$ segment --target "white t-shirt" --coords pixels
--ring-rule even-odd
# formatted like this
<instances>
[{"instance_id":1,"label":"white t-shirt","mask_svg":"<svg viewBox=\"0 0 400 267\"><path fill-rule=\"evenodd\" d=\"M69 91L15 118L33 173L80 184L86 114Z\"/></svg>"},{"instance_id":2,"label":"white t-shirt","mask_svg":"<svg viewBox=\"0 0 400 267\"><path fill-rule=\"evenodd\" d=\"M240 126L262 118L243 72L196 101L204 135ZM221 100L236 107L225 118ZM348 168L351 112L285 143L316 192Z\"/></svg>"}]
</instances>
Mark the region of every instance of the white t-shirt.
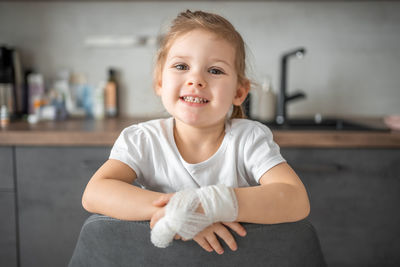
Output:
<instances>
[{"instance_id":1,"label":"white t-shirt","mask_svg":"<svg viewBox=\"0 0 400 267\"><path fill-rule=\"evenodd\" d=\"M268 127L258 122L245 119L234 119L225 121L225 136L217 152L205 161L195 164L187 163L180 154L175 142L173 133L174 117L164 119L159 119L133 125L124 129L116 141L111 151L109 158L119 160L132 168L137 175L136 182L146 189L154 191L167 193L176 192L188 188L197 188L209 185L223 184L229 187L244 187L258 185L259 180L264 173L276 165L285 161L281 155L279 147L273 140L272 134Z\"/></svg>"}]
</instances>

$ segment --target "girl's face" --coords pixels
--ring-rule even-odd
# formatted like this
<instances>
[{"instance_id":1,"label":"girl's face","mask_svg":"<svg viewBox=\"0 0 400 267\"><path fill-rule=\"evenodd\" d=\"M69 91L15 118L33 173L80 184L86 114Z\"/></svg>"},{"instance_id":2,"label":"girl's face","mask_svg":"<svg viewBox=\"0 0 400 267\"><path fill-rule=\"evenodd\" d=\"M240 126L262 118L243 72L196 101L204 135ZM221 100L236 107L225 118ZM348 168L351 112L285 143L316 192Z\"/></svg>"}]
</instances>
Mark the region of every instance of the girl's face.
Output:
<instances>
[{"instance_id":1,"label":"girl's face","mask_svg":"<svg viewBox=\"0 0 400 267\"><path fill-rule=\"evenodd\" d=\"M237 75L235 68L235 50L233 46L226 41L218 37L214 34L203 30L194 30L177 38L170 48L162 72L162 77L157 86L156 91L161 97L164 106L168 112L178 120L189 125L201 127L213 125L224 122L227 113L232 104L239 105L243 102L249 90L238 84Z\"/></svg>"}]
</instances>

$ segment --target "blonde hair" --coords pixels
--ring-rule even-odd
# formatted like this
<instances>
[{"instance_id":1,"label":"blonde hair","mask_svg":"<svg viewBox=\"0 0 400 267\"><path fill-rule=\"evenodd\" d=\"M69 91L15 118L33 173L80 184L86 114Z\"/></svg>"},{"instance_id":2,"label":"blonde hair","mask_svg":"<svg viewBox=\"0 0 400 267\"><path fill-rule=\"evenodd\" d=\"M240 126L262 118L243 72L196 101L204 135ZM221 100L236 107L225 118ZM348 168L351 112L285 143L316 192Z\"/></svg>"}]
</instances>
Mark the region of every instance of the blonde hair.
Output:
<instances>
[{"instance_id":1,"label":"blonde hair","mask_svg":"<svg viewBox=\"0 0 400 267\"><path fill-rule=\"evenodd\" d=\"M245 74L246 66L245 60L246 56L245 51L245 45L241 35L237 32L232 24L227 20L219 15L200 11L191 12L189 9L185 12L181 12L173 21L168 31L161 40L159 49L157 53L154 71L154 78L153 76L154 87L161 78L162 70L164 66L168 52L174 41L179 37L195 29L202 29L214 33L227 41L233 45L236 51L235 62L235 67L239 84L244 85L250 83ZM246 118L242 106L234 106L232 114L229 118Z\"/></svg>"}]
</instances>

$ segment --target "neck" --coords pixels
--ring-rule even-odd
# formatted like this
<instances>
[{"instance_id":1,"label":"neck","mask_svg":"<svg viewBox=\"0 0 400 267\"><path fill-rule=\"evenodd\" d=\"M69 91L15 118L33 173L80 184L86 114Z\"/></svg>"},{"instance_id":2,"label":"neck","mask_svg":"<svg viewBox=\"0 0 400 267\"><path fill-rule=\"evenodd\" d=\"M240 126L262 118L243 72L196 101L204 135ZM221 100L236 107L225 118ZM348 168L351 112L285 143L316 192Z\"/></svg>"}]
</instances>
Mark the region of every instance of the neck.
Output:
<instances>
[{"instance_id":1,"label":"neck","mask_svg":"<svg viewBox=\"0 0 400 267\"><path fill-rule=\"evenodd\" d=\"M223 120L215 124L203 127L198 127L189 125L175 119L174 133L175 141L178 147L188 147L200 149L211 146L214 147L218 147L222 142L223 138L225 134L225 121Z\"/></svg>"}]
</instances>

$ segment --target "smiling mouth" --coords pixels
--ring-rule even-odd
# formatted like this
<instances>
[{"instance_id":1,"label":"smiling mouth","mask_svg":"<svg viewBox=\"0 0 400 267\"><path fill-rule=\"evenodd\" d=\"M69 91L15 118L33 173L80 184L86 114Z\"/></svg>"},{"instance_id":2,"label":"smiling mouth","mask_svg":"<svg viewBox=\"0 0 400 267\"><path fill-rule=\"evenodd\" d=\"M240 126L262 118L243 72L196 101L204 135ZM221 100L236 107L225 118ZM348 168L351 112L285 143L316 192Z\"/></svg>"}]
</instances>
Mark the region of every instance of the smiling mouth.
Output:
<instances>
[{"instance_id":1,"label":"smiling mouth","mask_svg":"<svg viewBox=\"0 0 400 267\"><path fill-rule=\"evenodd\" d=\"M210 101L208 100L200 97L184 96L179 98L186 102L202 104L204 103L208 103Z\"/></svg>"}]
</instances>

